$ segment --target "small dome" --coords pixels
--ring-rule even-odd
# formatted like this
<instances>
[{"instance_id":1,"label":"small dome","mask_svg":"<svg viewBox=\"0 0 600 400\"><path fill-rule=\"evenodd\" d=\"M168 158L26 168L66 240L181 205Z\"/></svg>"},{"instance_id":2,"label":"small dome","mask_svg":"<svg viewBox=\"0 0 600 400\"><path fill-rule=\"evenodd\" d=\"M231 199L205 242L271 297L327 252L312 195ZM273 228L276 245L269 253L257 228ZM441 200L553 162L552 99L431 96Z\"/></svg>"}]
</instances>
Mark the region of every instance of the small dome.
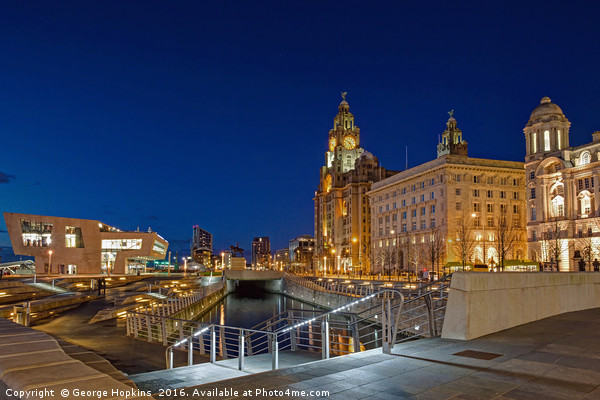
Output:
<instances>
[{"instance_id":1,"label":"small dome","mask_svg":"<svg viewBox=\"0 0 600 400\"><path fill-rule=\"evenodd\" d=\"M374 158L373 154L368 151L365 150L360 156L360 158L365 158L372 159Z\"/></svg>"},{"instance_id":2,"label":"small dome","mask_svg":"<svg viewBox=\"0 0 600 400\"><path fill-rule=\"evenodd\" d=\"M551 102L551 99L548 97L543 97L540 102L540 104L533 111L530 117L530 121L546 115L559 115L564 117L564 114L559 106Z\"/></svg>"}]
</instances>

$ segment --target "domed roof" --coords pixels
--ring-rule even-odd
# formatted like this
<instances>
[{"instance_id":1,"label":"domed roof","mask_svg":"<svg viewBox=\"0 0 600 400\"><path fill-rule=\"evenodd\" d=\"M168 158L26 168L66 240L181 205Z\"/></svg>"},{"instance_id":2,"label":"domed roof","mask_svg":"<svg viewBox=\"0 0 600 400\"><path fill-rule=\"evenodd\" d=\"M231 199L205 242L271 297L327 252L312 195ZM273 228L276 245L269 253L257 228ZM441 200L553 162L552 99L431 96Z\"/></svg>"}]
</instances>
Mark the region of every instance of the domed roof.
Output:
<instances>
[{"instance_id":1,"label":"domed roof","mask_svg":"<svg viewBox=\"0 0 600 400\"><path fill-rule=\"evenodd\" d=\"M530 119L531 120L547 115L557 115L564 116L563 112L559 106L551 102L551 99L548 97L543 97L540 102L540 104L535 108L531 114Z\"/></svg>"},{"instance_id":2,"label":"domed roof","mask_svg":"<svg viewBox=\"0 0 600 400\"><path fill-rule=\"evenodd\" d=\"M374 158L373 154L368 151L365 150L360 156L360 158L367 158L372 159Z\"/></svg>"},{"instance_id":3,"label":"domed roof","mask_svg":"<svg viewBox=\"0 0 600 400\"><path fill-rule=\"evenodd\" d=\"M349 105L347 101L344 99L344 101L343 99L341 103L340 101L340 105L344 105L347 106Z\"/></svg>"}]
</instances>

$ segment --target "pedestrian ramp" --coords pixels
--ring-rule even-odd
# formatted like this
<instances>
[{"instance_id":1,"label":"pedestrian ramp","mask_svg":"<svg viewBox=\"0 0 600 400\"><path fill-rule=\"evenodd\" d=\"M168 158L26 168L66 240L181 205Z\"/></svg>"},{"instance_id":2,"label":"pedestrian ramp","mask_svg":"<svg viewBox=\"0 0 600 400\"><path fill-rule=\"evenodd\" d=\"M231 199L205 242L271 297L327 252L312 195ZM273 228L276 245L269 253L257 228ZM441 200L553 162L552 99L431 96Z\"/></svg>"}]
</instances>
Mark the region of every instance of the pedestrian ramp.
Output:
<instances>
[{"instance_id":1,"label":"pedestrian ramp","mask_svg":"<svg viewBox=\"0 0 600 400\"><path fill-rule=\"evenodd\" d=\"M42 282L39 282L35 283L27 283L28 285L36 288L42 290L59 294L60 293L68 293L69 291L65 289L58 286Z\"/></svg>"},{"instance_id":2,"label":"pedestrian ramp","mask_svg":"<svg viewBox=\"0 0 600 400\"><path fill-rule=\"evenodd\" d=\"M268 371L272 370L272 358L271 354L266 353L258 355L245 357L245 367L243 372L238 369L238 359L229 359L218 361L214 363L205 363L133 375L128 377L137 385L138 389L158 393L162 389L177 389L200 385ZM284 368L297 366L322 359L320 353L300 351L290 352L279 352L279 367Z\"/></svg>"}]
</instances>

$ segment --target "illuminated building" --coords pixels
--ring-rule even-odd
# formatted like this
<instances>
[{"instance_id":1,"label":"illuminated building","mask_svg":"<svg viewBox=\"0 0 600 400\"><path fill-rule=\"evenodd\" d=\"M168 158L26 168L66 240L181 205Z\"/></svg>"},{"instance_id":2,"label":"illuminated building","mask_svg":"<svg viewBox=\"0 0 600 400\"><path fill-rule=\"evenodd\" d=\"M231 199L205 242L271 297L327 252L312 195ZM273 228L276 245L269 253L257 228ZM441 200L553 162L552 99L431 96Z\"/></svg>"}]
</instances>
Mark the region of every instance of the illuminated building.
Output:
<instances>
[{"instance_id":1,"label":"illuminated building","mask_svg":"<svg viewBox=\"0 0 600 400\"><path fill-rule=\"evenodd\" d=\"M120 274L137 272L145 267L147 261L164 259L169 243L155 232L125 232L95 220L91 220L23 214L5 212L4 217L15 255L35 256L36 273L69 274L79 273L94 274L111 272Z\"/></svg>"},{"instance_id":2,"label":"illuminated building","mask_svg":"<svg viewBox=\"0 0 600 400\"><path fill-rule=\"evenodd\" d=\"M314 223L315 239L314 265L319 271L334 272L345 270L348 272L369 271L369 252L371 247L370 214L366 193L370 190L372 183L393 175L396 171L389 171L379 165L378 159L360 146L360 129L355 125L354 116L350 113L344 92L343 99L338 108L339 112L334 119L333 129L329 130L328 143L328 150L325 154L325 165L321 167L319 185L314 198Z\"/></svg>"},{"instance_id":3,"label":"illuminated building","mask_svg":"<svg viewBox=\"0 0 600 400\"><path fill-rule=\"evenodd\" d=\"M195 262L202 264L210 268L211 264L213 245L213 239L212 234L196 225L193 228L193 235L191 249L191 253L193 258Z\"/></svg>"},{"instance_id":4,"label":"illuminated building","mask_svg":"<svg viewBox=\"0 0 600 400\"><path fill-rule=\"evenodd\" d=\"M269 237L255 237L252 243L251 254L251 260L252 268L269 268L271 259L271 255L270 242Z\"/></svg>"},{"instance_id":5,"label":"illuminated building","mask_svg":"<svg viewBox=\"0 0 600 400\"><path fill-rule=\"evenodd\" d=\"M557 263L560 271L579 270L581 266L586 270L591 270L590 261L600 257L600 204L599 200L600 166L600 130L592 133L593 142L574 147L569 145L569 135L570 123L559 106L551 102L548 97L544 97L532 113L524 129L526 144L525 164L527 183L527 229L530 257L555 268ZM586 264L580 266L580 260Z\"/></svg>"},{"instance_id":6,"label":"illuminated building","mask_svg":"<svg viewBox=\"0 0 600 400\"><path fill-rule=\"evenodd\" d=\"M304 272L313 269L313 260L315 245L315 241L311 235L301 235L289 241L289 257L292 268L294 272Z\"/></svg>"},{"instance_id":7,"label":"illuminated building","mask_svg":"<svg viewBox=\"0 0 600 400\"><path fill-rule=\"evenodd\" d=\"M448 261L463 261L457 254L457 231L463 222L472 244L468 249L468 262L498 264L497 227L500 216L505 220L514 242L504 259L522 259L526 257L525 202L525 177L524 164L520 162L474 158L468 156L468 147L454 117L450 116L437 148L438 158L401 172L391 177L374 184L368 195L370 200L372 233L372 258L377 272L383 272L384 267L414 271L432 268L431 262L427 260L429 246L438 248L443 257L438 264L442 266Z\"/></svg>"}]
</instances>

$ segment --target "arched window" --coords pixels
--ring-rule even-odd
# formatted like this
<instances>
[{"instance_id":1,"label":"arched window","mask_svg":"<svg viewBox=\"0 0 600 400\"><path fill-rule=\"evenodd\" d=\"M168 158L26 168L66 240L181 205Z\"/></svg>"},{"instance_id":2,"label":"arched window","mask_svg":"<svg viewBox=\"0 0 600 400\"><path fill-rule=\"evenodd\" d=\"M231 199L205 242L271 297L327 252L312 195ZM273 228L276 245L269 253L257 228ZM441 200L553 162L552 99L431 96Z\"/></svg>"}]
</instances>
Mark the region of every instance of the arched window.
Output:
<instances>
[{"instance_id":1,"label":"arched window","mask_svg":"<svg viewBox=\"0 0 600 400\"><path fill-rule=\"evenodd\" d=\"M561 147L561 139L560 130L557 130L557 147L560 151Z\"/></svg>"},{"instance_id":2,"label":"arched window","mask_svg":"<svg viewBox=\"0 0 600 400\"><path fill-rule=\"evenodd\" d=\"M584 196L581 200L581 206L582 214L584 214L586 215L590 213L591 209L591 202L589 196Z\"/></svg>"},{"instance_id":3,"label":"arched window","mask_svg":"<svg viewBox=\"0 0 600 400\"><path fill-rule=\"evenodd\" d=\"M564 217L564 198L561 196L557 196L552 199L552 212L554 217Z\"/></svg>"},{"instance_id":4,"label":"arched window","mask_svg":"<svg viewBox=\"0 0 600 400\"><path fill-rule=\"evenodd\" d=\"M550 151L551 147L550 146L550 133L547 129L544 133L544 151Z\"/></svg>"},{"instance_id":5,"label":"arched window","mask_svg":"<svg viewBox=\"0 0 600 400\"><path fill-rule=\"evenodd\" d=\"M537 135L534 131L532 134L532 153L536 153L537 151Z\"/></svg>"},{"instance_id":6,"label":"arched window","mask_svg":"<svg viewBox=\"0 0 600 400\"><path fill-rule=\"evenodd\" d=\"M582 153L580 159L580 165L584 165L589 164L591 160L591 156L589 152L587 151L586 151Z\"/></svg>"}]
</instances>

